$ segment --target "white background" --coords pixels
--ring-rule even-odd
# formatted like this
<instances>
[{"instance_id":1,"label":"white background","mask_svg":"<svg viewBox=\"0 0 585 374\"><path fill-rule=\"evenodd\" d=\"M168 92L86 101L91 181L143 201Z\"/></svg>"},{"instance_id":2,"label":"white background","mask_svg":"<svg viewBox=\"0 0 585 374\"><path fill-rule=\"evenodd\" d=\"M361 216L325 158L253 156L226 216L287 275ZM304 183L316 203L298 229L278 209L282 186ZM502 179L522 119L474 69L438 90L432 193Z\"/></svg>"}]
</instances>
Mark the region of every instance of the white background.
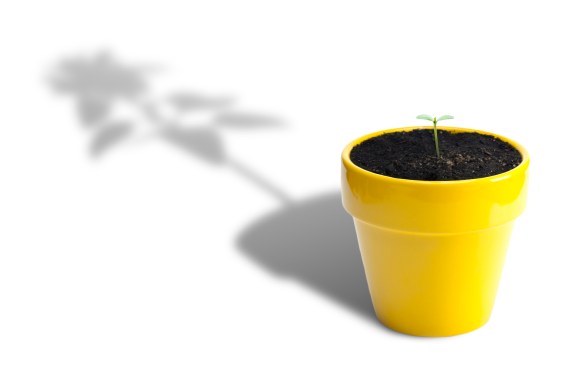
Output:
<instances>
[{"instance_id":1,"label":"white background","mask_svg":"<svg viewBox=\"0 0 585 374\"><path fill-rule=\"evenodd\" d=\"M578 1L402 1L92 1L17 1L0 3L0 373L256 373L391 372L404 373L583 372L584 305L583 185L577 182L583 170L585 83L583 41L585 25ZM529 208L517 222L492 320L478 331L451 338L416 338L392 332L376 322L371 310L349 220L335 203L339 182L339 155L344 145L358 136L381 129L418 124L414 117L421 113L455 115L449 125L476 128L503 134L522 143L532 155ZM230 155L287 194L292 202L283 203L230 168L184 152L144 129L96 158L89 154L93 131L78 118L73 96L57 93L49 82L54 71L65 58L92 58L104 50L128 66L151 66L149 94L156 102L178 89L235 97L235 108L280 118L281 126L221 130L219 140ZM148 128L129 105L114 114ZM337 269L336 246L346 256Z\"/></svg>"}]
</instances>

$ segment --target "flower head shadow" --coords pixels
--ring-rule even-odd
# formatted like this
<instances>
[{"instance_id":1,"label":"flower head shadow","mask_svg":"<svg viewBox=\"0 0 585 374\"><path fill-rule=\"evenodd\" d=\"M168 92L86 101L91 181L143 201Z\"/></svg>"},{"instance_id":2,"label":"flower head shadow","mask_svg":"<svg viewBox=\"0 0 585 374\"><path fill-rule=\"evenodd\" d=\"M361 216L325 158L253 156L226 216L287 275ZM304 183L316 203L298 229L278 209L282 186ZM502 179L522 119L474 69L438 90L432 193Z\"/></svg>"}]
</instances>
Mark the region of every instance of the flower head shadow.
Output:
<instances>
[{"instance_id":1,"label":"flower head shadow","mask_svg":"<svg viewBox=\"0 0 585 374\"><path fill-rule=\"evenodd\" d=\"M182 150L202 161L227 166L280 200L285 203L289 201L287 195L237 160L228 156L222 136L221 129L243 129L268 128L280 125L281 121L272 116L242 111L234 109L234 100L230 97L216 97L186 90L174 92L157 98L149 88L148 76L149 69L122 63L110 53L103 52L91 57L80 56L63 60L52 73L51 86L58 92L73 96L81 122L92 134L90 151L93 156L99 156L131 139L137 127L148 126L155 139L162 140L174 148ZM114 108L121 105L143 119L140 123L116 117ZM194 124L184 119L189 113L212 112L211 119L202 124ZM163 109L170 108L170 113Z\"/></svg>"}]
</instances>

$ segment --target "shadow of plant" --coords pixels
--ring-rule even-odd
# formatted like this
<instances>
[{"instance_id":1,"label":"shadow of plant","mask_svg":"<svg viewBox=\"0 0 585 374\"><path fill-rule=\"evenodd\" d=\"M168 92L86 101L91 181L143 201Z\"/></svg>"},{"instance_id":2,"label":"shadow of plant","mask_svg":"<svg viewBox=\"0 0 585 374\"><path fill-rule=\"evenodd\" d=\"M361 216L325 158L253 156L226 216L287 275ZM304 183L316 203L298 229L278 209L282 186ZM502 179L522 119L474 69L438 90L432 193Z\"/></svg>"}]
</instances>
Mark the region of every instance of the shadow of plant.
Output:
<instances>
[{"instance_id":1,"label":"shadow of plant","mask_svg":"<svg viewBox=\"0 0 585 374\"><path fill-rule=\"evenodd\" d=\"M148 124L155 138L183 151L198 160L227 168L235 172L281 202L281 208L257 221L238 236L237 243L243 253L253 261L278 275L293 277L312 289L340 303L364 318L375 321L352 221L342 208L338 191L302 201L293 201L286 193L227 153L219 129L251 129L275 127L281 122L272 116L235 110L233 97L213 97L196 92L184 91L173 92L160 98L154 98L148 84L148 75L152 69L125 65L106 52L92 57L76 57L62 61L53 72L51 84L56 91L73 96L81 123L93 134L89 150L94 157L102 155L131 138L136 132L137 123L116 117L114 107L122 105L139 114ZM197 125L181 119L187 114L200 111L210 111L213 115L207 123ZM163 106L171 107L172 114L164 114Z\"/></svg>"},{"instance_id":2,"label":"shadow of plant","mask_svg":"<svg viewBox=\"0 0 585 374\"><path fill-rule=\"evenodd\" d=\"M92 134L90 153L96 158L132 137L138 124L131 121L118 119L112 114L115 107L122 105L137 113L147 122L156 138L202 161L227 167L247 179L285 204L290 202L288 196L274 185L228 154L225 149L220 129L240 129L244 130L273 127L281 124L277 118L262 114L241 111L234 109L234 98L211 96L189 91L172 92L160 98L154 98L148 84L148 74L153 70L143 67L126 65L120 62L109 53L105 52L92 57L76 57L64 60L55 68L50 81L52 86L56 91L74 96L80 121ZM211 119L206 123L191 123L182 119L186 114L201 111L211 112ZM163 107L170 107L173 113L164 115Z\"/></svg>"}]
</instances>

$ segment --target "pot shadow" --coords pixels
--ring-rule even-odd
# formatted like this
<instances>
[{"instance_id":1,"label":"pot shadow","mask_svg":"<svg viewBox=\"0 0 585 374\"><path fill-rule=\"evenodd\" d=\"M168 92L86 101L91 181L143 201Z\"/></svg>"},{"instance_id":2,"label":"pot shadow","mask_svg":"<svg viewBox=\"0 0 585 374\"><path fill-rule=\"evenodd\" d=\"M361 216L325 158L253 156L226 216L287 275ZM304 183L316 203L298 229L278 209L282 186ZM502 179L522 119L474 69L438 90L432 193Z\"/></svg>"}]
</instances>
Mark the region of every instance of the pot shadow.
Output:
<instances>
[{"instance_id":1,"label":"pot shadow","mask_svg":"<svg viewBox=\"0 0 585 374\"><path fill-rule=\"evenodd\" d=\"M373 311L352 219L342 208L339 190L298 202L293 202L257 220L237 236L237 244L243 254L278 276L291 277L301 282L311 289L343 305L356 314L380 326Z\"/></svg>"}]
</instances>

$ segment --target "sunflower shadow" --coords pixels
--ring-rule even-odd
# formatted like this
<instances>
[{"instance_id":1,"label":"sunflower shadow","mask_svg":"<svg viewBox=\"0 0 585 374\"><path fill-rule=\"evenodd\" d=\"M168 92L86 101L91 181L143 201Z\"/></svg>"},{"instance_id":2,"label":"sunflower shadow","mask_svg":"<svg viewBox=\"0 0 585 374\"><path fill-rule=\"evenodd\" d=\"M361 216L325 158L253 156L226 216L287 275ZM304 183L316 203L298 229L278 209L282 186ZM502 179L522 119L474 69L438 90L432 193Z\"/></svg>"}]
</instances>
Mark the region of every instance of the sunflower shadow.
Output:
<instances>
[{"instance_id":1,"label":"sunflower shadow","mask_svg":"<svg viewBox=\"0 0 585 374\"><path fill-rule=\"evenodd\" d=\"M339 191L320 195L300 202L294 202L264 216L246 228L237 238L238 247L245 256L264 267L277 276L290 277L299 281L311 289L343 305L356 314L379 325L373 311L352 220L342 207Z\"/></svg>"},{"instance_id":2,"label":"sunflower shadow","mask_svg":"<svg viewBox=\"0 0 585 374\"><path fill-rule=\"evenodd\" d=\"M103 51L91 56L77 56L64 59L51 69L48 83L55 92L69 95L73 98L80 122L92 135L89 149L92 156L98 157L135 136L140 125L147 127L153 139L157 139L202 161L217 165L235 166L226 151L222 131L265 129L277 127L283 123L279 118L264 114L239 110L235 104L235 99L230 96L213 96L190 90L174 90L161 96L150 88L153 69L143 65L132 65L122 62L111 52ZM122 108L141 119L141 123L116 117L115 108ZM204 113L211 117L202 123L197 123L191 115ZM243 168L238 165L236 171Z\"/></svg>"},{"instance_id":3,"label":"sunflower shadow","mask_svg":"<svg viewBox=\"0 0 585 374\"><path fill-rule=\"evenodd\" d=\"M379 326L373 312L352 221L342 208L339 192L332 192L301 201L295 201L269 179L265 178L226 151L222 131L260 129L277 127L283 122L273 116L237 110L232 97L215 97L191 91L176 91L160 96L150 89L148 76L151 69L125 64L106 51L93 56L78 56L63 60L54 70L49 81L51 87L56 91L73 97L81 124L92 134L89 150L93 157L99 157L127 141L133 139L140 125L149 127L154 139L165 143L175 149L185 152L197 160L217 166L223 166L255 185L281 203L280 208L255 222L239 235L237 243L244 255L279 276L292 277L318 293L339 303L355 313ZM188 113L210 111L214 114L209 122L202 125L190 123ZM143 122L117 117L115 109L121 106L139 115ZM172 112L170 116L163 110L168 106Z\"/></svg>"}]
</instances>

